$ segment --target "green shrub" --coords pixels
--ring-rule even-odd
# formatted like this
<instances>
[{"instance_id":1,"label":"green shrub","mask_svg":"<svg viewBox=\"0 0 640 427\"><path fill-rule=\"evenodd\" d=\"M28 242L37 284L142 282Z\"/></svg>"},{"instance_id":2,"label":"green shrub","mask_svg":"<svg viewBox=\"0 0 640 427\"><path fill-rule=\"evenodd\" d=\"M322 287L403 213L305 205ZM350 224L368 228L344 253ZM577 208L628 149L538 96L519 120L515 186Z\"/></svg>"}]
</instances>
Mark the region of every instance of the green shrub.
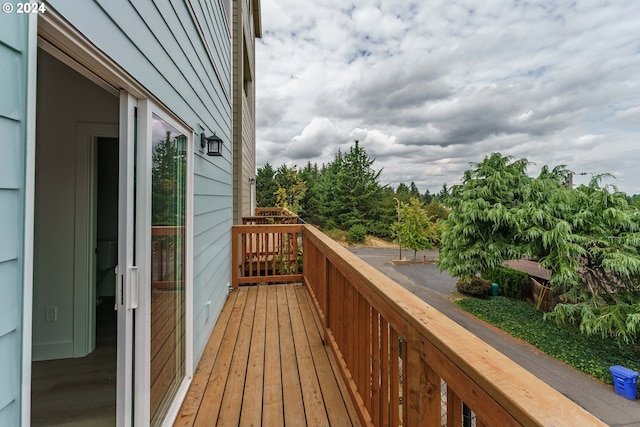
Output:
<instances>
[{"instance_id":1,"label":"green shrub","mask_svg":"<svg viewBox=\"0 0 640 427\"><path fill-rule=\"evenodd\" d=\"M334 240L341 242L343 242L347 240L347 232L336 228L331 228L333 229L324 229L322 230L324 234L325 234Z\"/></svg>"},{"instance_id":2,"label":"green shrub","mask_svg":"<svg viewBox=\"0 0 640 427\"><path fill-rule=\"evenodd\" d=\"M335 221L331 219L327 219L322 225L322 230L329 230L338 229L338 227Z\"/></svg>"},{"instance_id":3,"label":"green shrub","mask_svg":"<svg viewBox=\"0 0 640 427\"><path fill-rule=\"evenodd\" d=\"M456 288L458 292L469 295L476 296L483 296L487 294L491 289L491 282L482 278L478 276L474 276L469 278L461 278L456 284Z\"/></svg>"},{"instance_id":4,"label":"green shrub","mask_svg":"<svg viewBox=\"0 0 640 427\"><path fill-rule=\"evenodd\" d=\"M359 243L364 242L367 234L367 229L364 225L360 224L356 224L351 226L349 230L347 238L348 242L353 243Z\"/></svg>"},{"instance_id":5,"label":"green shrub","mask_svg":"<svg viewBox=\"0 0 640 427\"><path fill-rule=\"evenodd\" d=\"M483 278L493 283L498 283L501 295L510 298L524 301L531 292L531 283L530 276L526 273L506 267L497 267L484 271L481 275Z\"/></svg>"}]
</instances>

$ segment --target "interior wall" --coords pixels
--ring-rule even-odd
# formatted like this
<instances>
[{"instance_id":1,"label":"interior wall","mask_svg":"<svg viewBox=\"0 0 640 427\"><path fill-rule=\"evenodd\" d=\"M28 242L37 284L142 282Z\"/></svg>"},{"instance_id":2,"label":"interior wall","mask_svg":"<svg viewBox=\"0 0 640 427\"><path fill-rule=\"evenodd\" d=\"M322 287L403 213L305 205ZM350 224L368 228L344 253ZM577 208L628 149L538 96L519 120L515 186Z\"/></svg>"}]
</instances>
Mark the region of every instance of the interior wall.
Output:
<instances>
[{"instance_id":1,"label":"interior wall","mask_svg":"<svg viewBox=\"0 0 640 427\"><path fill-rule=\"evenodd\" d=\"M118 123L118 99L69 68L45 52L38 50L36 174L33 327L33 360L42 360L73 357L74 216L75 202L75 151L78 123Z\"/></svg>"},{"instance_id":2,"label":"interior wall","mask_svg":"<svg viewBox=\"0 0 640 427\"><path fill-rule=\"evenodd\" d=\"M97 264L100 265L100 257L111 258L114 254L116 259L106 259L103 264L113 266L117 263L118 199L118 181L119 147L117 138L98 138L97 179L97 242L114 242L114 253L108 255L98 250L97 255ZM97 271L98 289L98 297L115 296L115 273L112 267L105 271Z\"/></svg>"}]
</instances>

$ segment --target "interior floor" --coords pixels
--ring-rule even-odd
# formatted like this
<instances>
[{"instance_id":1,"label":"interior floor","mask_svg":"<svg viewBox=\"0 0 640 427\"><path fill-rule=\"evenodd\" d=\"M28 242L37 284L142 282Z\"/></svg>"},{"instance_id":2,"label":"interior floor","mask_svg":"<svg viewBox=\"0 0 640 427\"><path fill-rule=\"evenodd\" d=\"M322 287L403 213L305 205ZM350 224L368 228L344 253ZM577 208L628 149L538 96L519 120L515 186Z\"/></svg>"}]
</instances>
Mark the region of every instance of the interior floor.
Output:
<instances>
[{"instance_id":1,"label":"interior floor","mask_svg":"<svg viewBox=\"0 0 640 427\"><path fill-rule=\"evenodd\" d=\"M116 413L117 314L114 310L114 297L104 297L96 310L96 349L87 357L33 362L32 367L32 403L31 426L114 426Z\"/></svg>"}]
</instances>

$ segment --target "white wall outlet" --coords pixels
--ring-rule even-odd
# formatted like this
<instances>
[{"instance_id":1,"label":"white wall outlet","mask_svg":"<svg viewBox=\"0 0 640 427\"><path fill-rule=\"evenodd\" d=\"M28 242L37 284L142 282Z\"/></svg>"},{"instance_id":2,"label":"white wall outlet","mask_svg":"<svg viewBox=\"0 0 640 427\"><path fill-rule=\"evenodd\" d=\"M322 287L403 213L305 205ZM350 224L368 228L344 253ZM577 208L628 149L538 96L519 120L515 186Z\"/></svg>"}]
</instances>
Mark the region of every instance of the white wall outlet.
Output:
<instances>
[{"instance_id":1,"label":"white wall outlet","mask_svg":"<svg viewBox=\"0 0 640 427\"><path fill-rule=\"evenodd\" d=\"M57 306L46 306L45 309L45 322L56 322L57 320L57 313L58 309Z\"/></svg>"}]
</instances>

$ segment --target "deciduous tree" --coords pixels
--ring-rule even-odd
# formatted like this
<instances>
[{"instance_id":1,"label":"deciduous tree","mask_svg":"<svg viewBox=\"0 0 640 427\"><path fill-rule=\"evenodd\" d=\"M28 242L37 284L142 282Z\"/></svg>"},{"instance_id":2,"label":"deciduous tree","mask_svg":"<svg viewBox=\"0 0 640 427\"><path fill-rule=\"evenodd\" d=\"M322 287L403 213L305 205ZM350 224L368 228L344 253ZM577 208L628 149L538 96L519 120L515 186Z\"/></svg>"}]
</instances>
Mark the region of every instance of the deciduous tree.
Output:
<instances>
[{"instance_id":1,"label":"deciduous tree","mask_svg":"<svg viewBox=\"0 0 640 427\"><path fill-rule=\"evenodd\" d=\"M427 214L418 198L411 197L408 203L400 202L399 213L399 221L395 223L393 227L394 233L399 243L403 246L414 250L414 260L418 251L431 248L433 240L437 238L434 225Z\"/></svg>"}]
</instances>

